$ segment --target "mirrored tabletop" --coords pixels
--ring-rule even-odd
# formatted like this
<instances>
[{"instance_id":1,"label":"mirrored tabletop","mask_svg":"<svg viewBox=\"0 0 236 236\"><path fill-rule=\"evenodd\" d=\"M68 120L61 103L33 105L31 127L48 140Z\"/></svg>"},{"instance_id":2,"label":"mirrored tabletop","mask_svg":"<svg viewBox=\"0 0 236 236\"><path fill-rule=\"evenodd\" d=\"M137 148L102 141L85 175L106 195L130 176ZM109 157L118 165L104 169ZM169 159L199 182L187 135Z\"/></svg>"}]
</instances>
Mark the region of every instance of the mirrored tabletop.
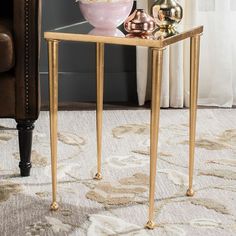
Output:
<instances>
[{"instance_id":1,"label":"mirrored tabletop","mask_svg":"<svg viewBox=\"0 0 236 236\"><path fill-rule=\"evenodd\" d=\"M47 40L70 41L93 42L97 42L111 44L131 45L136 46L159 47L164 47L174 43L199 34L203 33L203 26L194 27L190 27L184 31L166 30L157 29L151 34L145 35L129 34L124 30L123 26L113 29L106 30L102 29L95 28L87 22L83 21L70 25L58 28L48 32L45 32L44 36Z\"/></svg>"}]
</instances>

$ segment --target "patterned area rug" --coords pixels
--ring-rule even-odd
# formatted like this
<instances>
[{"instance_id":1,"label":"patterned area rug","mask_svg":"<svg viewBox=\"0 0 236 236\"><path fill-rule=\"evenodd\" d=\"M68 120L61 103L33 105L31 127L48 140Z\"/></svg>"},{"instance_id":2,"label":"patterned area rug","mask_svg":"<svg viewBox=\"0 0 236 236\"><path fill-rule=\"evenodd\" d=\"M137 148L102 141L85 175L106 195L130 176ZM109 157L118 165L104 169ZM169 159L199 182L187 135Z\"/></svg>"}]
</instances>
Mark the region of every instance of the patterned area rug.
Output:
<instances>
[{"instance_id":1,"label":"patterned area rug","mask_svg":"<svg viewBox=\"0 0 236 236\"><path fill-rule=\"evenodd\" d=\"M196 161L194 188L197 194L192 198L185 197L188 179L188 110L161 110L159 153L155 196L156 200L155 217L158 227L153 231L145 230L143 226L147 222L148 200L149 153L149 111L104 111L103 142L103 180L99 182L92 179L96 168L95 112L59 112L59 125L58 198L61 209L56 212L50 212L49 207L51 200L51 185L48 112L42 112L35 129L34 135L32 156L33 166L31 176L27 178L20 178L18 167L19 156L16 130L0 130L0 236L44 235L115 236L119 235L134 236L145 236L150 235L159 236L196 236L200 235L225 236L236 235L236 110L224 110L219 109L209 110L203 109L198 112ZM7 120L0 120L0 126L5 127L14 127L15 122Z\"/></svg>"}]
</instances>

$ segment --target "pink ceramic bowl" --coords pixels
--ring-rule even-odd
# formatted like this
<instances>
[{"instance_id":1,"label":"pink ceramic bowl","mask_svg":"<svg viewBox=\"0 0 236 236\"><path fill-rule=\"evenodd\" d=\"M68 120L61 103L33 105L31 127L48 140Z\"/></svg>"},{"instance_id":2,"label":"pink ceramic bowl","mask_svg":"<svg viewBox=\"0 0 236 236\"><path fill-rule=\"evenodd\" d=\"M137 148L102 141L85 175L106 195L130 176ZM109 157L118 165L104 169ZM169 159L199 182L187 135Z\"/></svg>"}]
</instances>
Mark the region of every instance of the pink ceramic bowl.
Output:
<instances>
[{"instance_id":1,"label":"pink ceramic bowl","mask_svg":"<svg viewBox=\"0 0 236 236\"><path fill-rule=\"evenodd\" d=\"M126 19L129 15L132 9L133 5L133 0L119 0L112 2L90 2L90 3L84 0L80 0L79 3L80 9L85 19L92 25L96 28L103 29L110 29L115 28L122 24Z\"/></svg>"}]
</instances>

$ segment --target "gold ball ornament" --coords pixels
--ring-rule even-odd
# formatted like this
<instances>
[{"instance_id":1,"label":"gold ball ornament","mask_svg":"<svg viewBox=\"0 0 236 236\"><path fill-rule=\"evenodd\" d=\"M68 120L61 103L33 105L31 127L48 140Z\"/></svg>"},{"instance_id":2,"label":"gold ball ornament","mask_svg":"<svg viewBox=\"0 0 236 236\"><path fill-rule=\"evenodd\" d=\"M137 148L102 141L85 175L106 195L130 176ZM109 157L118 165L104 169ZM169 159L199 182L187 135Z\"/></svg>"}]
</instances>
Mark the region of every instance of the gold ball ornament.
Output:
<instances>
[{"instance_id":1,"label":"gold ball ornament","mask_svg":"<svg viewBox=\"0 0 236 236\"><path fill-rule=\"evenodd\" d=\"M178 24L179 24L183 17L183 9L179 3L175 0L157 0L153 5L151 9L152 15L155 20L156 24L161 28L166 28L164 29L173 28Z\"/></svg>"}]
</instances>

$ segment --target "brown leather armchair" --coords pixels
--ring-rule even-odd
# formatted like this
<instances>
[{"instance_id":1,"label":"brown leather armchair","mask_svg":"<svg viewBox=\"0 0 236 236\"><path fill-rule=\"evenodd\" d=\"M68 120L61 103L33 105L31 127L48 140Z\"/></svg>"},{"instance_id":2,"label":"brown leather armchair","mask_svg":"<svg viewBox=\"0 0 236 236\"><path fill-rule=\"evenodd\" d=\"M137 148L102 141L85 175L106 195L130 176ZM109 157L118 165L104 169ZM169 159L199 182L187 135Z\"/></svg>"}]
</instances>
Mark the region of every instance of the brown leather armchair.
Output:
<instances>
[{"instance_id":1,"label":"brown leather armchair","mask_svg":"<svg viewBox=\"0 0 236 236\"><path fill-rule=\"evenodd\" d=\"M0 0L0 118L11 118L16 119L19 139L20 157L19 165L21 172L21 176L29 176L31 167L31 163L30 159L31 155L32 135L35 120L37 120L39 114L40 106L39 78L38 67L39 56L40 18L41 0Z\"/></svg>"}]
</instances>

